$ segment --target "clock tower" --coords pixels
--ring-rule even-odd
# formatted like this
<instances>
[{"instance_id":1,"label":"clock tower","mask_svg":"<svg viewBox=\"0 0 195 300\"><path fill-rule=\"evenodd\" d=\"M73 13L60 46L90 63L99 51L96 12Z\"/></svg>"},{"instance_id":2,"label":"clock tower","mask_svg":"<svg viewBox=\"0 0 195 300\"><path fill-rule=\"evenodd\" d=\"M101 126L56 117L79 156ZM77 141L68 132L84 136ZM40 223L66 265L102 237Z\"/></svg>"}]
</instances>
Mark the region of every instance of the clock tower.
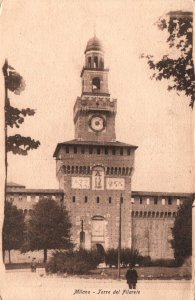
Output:
<instances>
[{"instance_id":1,"label":"clock tower","mask_svg":"<svg viewBox=\"0 0 195 300\"><path fill-rule=\"evenodd\" d=\"M74 109L75 138L84 141L108 141L112 142L116 140L115 127L116 104L116 100L110 98L108 87L108 74L109 70L104 68L104 51L101 43L97 37L94 37L88 41L85 52L85 63L81 72L82 88L81 97L78 97L75 104Z\"/></svg>"},{"instance_id":2,"label":"clock tower","mask_svg":"<svg viewBox=\"0 0 195 300\"><path fill-rule=\"evenodd\" d=\"M96 247L107 249L118 247L120 208L121 206L121 226L122 230L121 243L121 247L132 247L132 241L131 194L131 179L134 167L134 155L137 147L132 145L120 142L116 140L115 126L115 120L117 109L117 100L110 97L108 86L108 76L109 70L104 67L104 50L102 44L98 38L95 36L88 41L85 51L85 62L81 74L82 87L81 96L76 99L73 111L73 117L75 129L75 139L58 144L54 153L56 160L56 173L60 189L64 190L66 207L70 214L72 226L72 237L73 241L76 245L89 249Z\"/></svg>"}]
</instances>

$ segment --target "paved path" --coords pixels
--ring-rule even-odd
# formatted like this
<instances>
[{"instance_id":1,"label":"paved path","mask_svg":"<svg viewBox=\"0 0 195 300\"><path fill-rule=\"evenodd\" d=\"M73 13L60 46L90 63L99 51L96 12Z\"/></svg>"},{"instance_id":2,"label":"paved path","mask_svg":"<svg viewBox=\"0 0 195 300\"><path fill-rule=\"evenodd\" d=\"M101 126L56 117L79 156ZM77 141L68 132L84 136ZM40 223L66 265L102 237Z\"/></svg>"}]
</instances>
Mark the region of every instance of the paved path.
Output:
<instances>
[{"instance_id":1,"label":"paved path","mask_svg":"<svg viewBox=\"0 0 195 300\"><path fill-rule=\"evenodd\" d=\"M192 285L190 281L177 281L173 280L169 281L149 280L150 281L144 280L139 281L136 292L136 294L130 294L131 291L127 289L127 285L124 280L118 281L106 279L99 280L91 279L70 278L70 277L65 278L54 276L42 276L41 272L32 273L27 270L21 272L7 271L4 277L4 281L1 282L2 300L67 300L71 299L80 300L88 300L121 299L125 300L129 299L150 300L194 300L192 296Z\"/></svg>"}]
</instances>

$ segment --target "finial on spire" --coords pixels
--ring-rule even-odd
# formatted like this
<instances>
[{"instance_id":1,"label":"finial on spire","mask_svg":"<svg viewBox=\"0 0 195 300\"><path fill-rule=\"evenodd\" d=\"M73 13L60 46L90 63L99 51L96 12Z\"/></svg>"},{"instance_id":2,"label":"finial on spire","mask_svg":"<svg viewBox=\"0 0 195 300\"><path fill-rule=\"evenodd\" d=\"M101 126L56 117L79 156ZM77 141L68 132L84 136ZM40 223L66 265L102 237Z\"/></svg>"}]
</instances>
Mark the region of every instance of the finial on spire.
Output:
<instances>
[{"instance_id":1,"label":"finial on spire","mask_svg":"<svg viewBox=\"0 0 195 300\"><path fill-rule=\"evenodd\" d=\"M95 22L93 28L94 26L94 37L96 37L96 24Z\"/></svg>"}]
</instances>

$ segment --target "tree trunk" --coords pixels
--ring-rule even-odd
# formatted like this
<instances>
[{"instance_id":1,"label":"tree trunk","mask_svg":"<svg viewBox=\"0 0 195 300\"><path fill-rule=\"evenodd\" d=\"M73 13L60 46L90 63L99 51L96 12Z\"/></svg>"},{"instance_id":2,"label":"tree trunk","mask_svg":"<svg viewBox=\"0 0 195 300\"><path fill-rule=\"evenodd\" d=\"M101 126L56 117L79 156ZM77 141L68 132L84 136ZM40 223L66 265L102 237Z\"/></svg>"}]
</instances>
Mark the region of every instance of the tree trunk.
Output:
<instances>
[{"instance_id":1,"label":"tree trunk","mask_svg":"<svg viewBox=\"0 0 195 300\"><path fill-rule=\"evenodd\" d=\"M3 250L2 253L3 263L5 263L5 250Z\"/></svg>"},{"instance_id":2,"label":"tree trunk","mask_svg":"<svg viewBox=\"0 0 195 300\"><path fill-rule=\"evenodd\" d=\"M47 261L47 249L44 249L44 263L48 262Z\"/></svg>"},{"instance_id":3,"label":"tree trunk","mask_svg":"<svg viewBox=\"0 0 195 300\"><path fill-rule=\"evenodd\" d=\"M8 250L9 256L9 263L11 263L11 250Z\"/></svg>"}]
</instances>

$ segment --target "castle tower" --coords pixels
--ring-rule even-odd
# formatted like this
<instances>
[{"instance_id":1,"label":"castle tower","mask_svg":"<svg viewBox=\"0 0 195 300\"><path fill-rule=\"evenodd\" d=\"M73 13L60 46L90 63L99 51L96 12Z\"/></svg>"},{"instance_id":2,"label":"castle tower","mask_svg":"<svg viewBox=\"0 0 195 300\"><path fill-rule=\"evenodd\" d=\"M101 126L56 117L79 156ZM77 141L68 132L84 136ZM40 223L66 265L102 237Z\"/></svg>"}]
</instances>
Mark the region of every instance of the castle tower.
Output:
<instances>
[{"instance_id":1,"label":"castle tower","mask_svg":"<svg viewBox=\"0 0 195 300\"><path fill-rule=\"evenodd\" d=\"M82 86L82 92L81 97L77 98L74 108L75 139L90 141L108 141L112 142L116 140L115 128L116 100L110 99L110 95L108 89L108 74L109 70L104 68L104 52L100 41L95 37L94 37L88 41L85 53L85 64L81 72Z\"/></svg>"},{"instance_id":2,"label":"castle tower","mask_svg":"<svg viewBox=\"0 0 195 300\"><path fill-rule=\"evenodd\" d=\"M119 220L119 209L120 197L122 201L122 232L121 243L122 247L131 247L132 232L131 205L131 179L134 163L134 153L137 147L132 145L116 141L115 126L115 118L117 110L117 100L110 97L108 86L108 76L109 70L104 68L104 51L101 43L98 38L94 37L88 41L85 53L85 63L81 72L82 88L81 96L77 98L74 107L74 111L75 139L58 144L54 154L56 158L56 173L59 183L59 187L65 191L65 204L70 213L72 224L72 234L73 240L77 245L89 249L96 247L107 249L112 247L117 248L118 244Z\"/></svg>"}]
</instances>

